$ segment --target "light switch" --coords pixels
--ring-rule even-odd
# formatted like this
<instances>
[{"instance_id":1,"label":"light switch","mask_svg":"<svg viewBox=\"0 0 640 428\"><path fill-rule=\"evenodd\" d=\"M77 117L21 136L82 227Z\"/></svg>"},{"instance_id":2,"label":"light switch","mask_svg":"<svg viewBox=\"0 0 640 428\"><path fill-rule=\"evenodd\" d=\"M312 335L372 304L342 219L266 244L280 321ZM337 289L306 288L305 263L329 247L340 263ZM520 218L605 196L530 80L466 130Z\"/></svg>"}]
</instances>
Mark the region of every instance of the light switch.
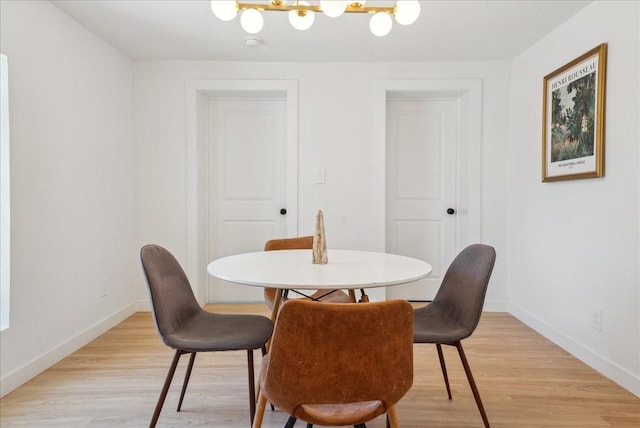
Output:
<instances>
[{"instance_id":1,"label":"light switch","mask_svg":"<svg viewBox=\"0 0 640 428\"><path fill-rule=\"evenodd\" d=\"M326 180L326 170L324 169L316 169L314 172L314 183L317 184L325 184Z\"/></svg>"}]
</instances>

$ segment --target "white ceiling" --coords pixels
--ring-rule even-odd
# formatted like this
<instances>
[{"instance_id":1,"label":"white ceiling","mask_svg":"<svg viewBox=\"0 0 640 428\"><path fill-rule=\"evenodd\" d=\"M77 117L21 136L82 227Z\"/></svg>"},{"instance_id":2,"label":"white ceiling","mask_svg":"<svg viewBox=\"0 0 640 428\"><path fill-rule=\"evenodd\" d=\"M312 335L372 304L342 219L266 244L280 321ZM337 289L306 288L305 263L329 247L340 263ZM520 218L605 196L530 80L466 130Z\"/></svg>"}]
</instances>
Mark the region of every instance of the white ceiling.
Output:
<instances>
[{"instance_id":1,"label":"white ceiling","mask_svg":"<svg viewBox=\"0 0 640 428\"><path fill-rule=\"evenodd\" d=\"M264 29L256 36L264 42L256 47L246 47L244 41L249 35L241 29L238 17L230 22L222 22L211 13L209 0L53 0L55 4L86 27L133 60L184 60L344 62L383 61L424 61L503 60L515 57L587 5L590 1L565 0L441 1L421 1L422 12L417 22L409 26L395 24L388 36L380 38L370 33L368 26L369 17L362 14L346 14L338 18L331 18L318 14L311 29L304 31L295 30L288 22L287 14L282 12L262 12L265 19ZM387 1L369 1L370 5L388 5L394 3Z\"/></svg>"}]
</instances>

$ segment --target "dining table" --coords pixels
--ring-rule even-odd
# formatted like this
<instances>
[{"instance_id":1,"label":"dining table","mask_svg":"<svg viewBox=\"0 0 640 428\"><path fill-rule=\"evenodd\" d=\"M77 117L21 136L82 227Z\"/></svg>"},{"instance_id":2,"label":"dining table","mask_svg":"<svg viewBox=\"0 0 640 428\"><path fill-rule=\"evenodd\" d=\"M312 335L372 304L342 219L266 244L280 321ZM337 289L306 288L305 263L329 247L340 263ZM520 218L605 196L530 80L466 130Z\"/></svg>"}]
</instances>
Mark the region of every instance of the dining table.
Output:
<instances>
[{"instance_id":1,"label":"dining table","mask_svg":"<svg viewBox=\"0 0 640 428\"><path fill-rule=\"evenodd\" d=\"M423 279L432 272L431 264L416 258L390 253L359 250L328 249L328 264L313 264L312 259L312 250L296 249L295 250L261 251L237 254L216 259L209 263L207 269L211 276L233 283L251 286L278 289L272 315L275 321L280 303L291 291L307 297L315 290L333 290L338 289L347 290L355 303L355 290L361 290L361 301L368 301L365 289L391 286L409 283Z\"/></svg>"},{"instance_id":2,"label":"dining table","mask_svg":"<svg viewBox=\"0 0 640 428\"><path fill-rule=\"evenodd\" d=\"M432 272L432 266L423 260L401 255L379 252L356 250L328 249L328 262L324 264L314 264L312 250L306 249L293 250L263 251L236 254L216 259L209 263L207 269L211 276L233 283L268 288L275 288L277 292L272 311L272 321L276 321L281 301L292 291L309 298L314 290L325 290L329 293L337 289L347 290L353 302L355 302L355 290L362 291L360 301L367 302L368 298L364 290L370 288L394 286L413 282L424 278ZM263 415L265 402L259 400L259 415ZM297 418L290 416L286 426L293 426ZM261 423L263 417L258 415L257 419ZM259 389L258 398L261 394L260 387Z\"/></svg>"}]
</instances>

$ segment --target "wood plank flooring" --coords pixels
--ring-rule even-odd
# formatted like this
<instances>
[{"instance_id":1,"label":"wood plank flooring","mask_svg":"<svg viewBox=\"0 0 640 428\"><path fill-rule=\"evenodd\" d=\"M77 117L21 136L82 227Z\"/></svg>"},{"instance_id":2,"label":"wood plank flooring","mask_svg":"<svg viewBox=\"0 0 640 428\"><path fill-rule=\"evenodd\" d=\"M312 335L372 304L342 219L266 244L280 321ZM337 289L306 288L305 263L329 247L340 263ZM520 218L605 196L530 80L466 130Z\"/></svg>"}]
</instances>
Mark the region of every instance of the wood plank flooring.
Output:
<instances>
[{"instance_id":1,"label":"wood plank flooring","mask_svg":"<svg viewBox=\"0 0 640 428\"><path fill-rule=\"evenodd\" d=\"M475 334L463 343L492 427L640 427L640 399L596 372L507 314L501 313L485 313ZM137 313L108 332L0 400L0 427L144 427L148 424L173 354L158 338L150 313ZM181 412L175 411L187 358L183 357L159 419L158 427L249 427L246 352L199 353ZM415 373L413 387L397 407L401 427L483 427L482 422L454 348L444 348L454 400L448 401L434 345L416 345L415 350ZM263 304L250 305L207 305L211 311L269 314ZM268 428L282 427L288 417L281 412L266 410L263 427ZM370 428L385 428L384 417L366 424ZM256 374L259 367L260 357L256 351Z\"/></svg>"}]
</instances>

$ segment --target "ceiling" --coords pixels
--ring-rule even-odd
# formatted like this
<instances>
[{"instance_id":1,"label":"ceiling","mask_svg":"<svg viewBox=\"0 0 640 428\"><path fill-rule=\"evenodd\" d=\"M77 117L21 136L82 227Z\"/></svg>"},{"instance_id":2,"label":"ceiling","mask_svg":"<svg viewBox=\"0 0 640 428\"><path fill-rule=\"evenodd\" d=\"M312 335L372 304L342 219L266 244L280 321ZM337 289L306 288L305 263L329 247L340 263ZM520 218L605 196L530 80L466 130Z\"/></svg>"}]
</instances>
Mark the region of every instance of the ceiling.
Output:
<instances>
[{"instance_id":1,"label":"ceiling","mask_svg":"<svg viewBox=\"0 0 640 428\"><path fill-rule=\"evenodd\" d=\"M587 5L590 1L565 0L439 1L421 1L422 14L412 26L402 26L395 23L390 33L382 38L374 36L368 29L369 18L362 14L346 14L338 18L331 18L318 14L311 29L304 31L295 30L289 23L286 12L263 12L265 22L263 31L256 36L263 42L255 47L245 46L245 40L249 35L240 27L239 18L226 22L219 20L212 14L209 0L199 0L53 0L54 4L128 57L133 60L178 60L340 62L506 60L514 58ZM390 1L369 1L367 5L391 5Z\"/></svg>"}]
</instances>

